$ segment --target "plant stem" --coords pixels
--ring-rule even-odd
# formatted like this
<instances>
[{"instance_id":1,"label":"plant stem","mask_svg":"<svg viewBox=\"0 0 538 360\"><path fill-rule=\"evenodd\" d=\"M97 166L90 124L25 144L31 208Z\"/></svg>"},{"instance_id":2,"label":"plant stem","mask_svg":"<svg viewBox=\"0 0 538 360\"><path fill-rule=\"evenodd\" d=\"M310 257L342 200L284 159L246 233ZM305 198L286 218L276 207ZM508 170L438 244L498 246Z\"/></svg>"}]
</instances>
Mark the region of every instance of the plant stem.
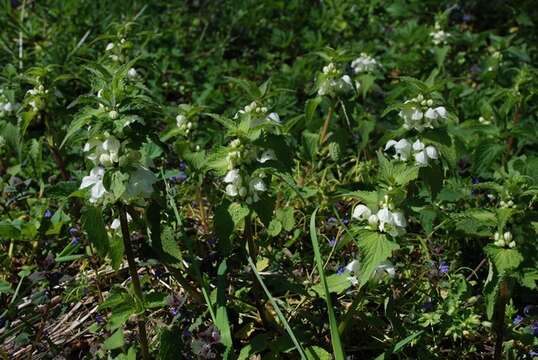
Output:
<instances>
[{"instance_id":1,"label":"plant stem","mask_svg":"<svg viewBox=\"0 0 538 360\"><path fill-rule=\"evenodd\" d=\"M120 203L118 206L121 228L125 251L127 257L129 270L135 294L140 304L144 307L144 301L139 279L133 250L129 232L126 212L124 204ZM142 352L142 358L146 360L150 359L148 348L148 343L146 329L144 320L139 318L137 322L138 323L140 344Z\"/></svg>"},{"instance_id":2,"label":"plant stem","mask_svg":"<svg viewBox=\"0 0 538 360\"><path fill-rule=\"evenodd\" d=\"M493 360L501 360L502 356L504 334L506 305L509 297L509 290L508 285L506 279L502 279L500 283L499 288L499 295L496 312L496 327L495 325L496 337L495 350Z\"/></svg>"},{"instance_id":3,"label":"plant stem","mask_svg":"<svg viewBox=\"0 0 538 360\"><path fill-rule=\"evenodd\" d=\"M329 111L325 120L322 130L320 134L320 140L319 138L320 144L323 144L325 141L326 140L329 123L332 117L333 113L333 107L332 104L329 108Z\"/></svg>"},{"instance_id":4,"label":"plant stem","mask_svg":"<svg viewBox=\"0 0 538 360\"><path fill-rule=\"evenodd\" d=\"M355 311L361 300L360 291L358 291L352 303L345 314L338 327L338 331L340 336L344 336L347 327Z\"/></svg>"}]
</instances>

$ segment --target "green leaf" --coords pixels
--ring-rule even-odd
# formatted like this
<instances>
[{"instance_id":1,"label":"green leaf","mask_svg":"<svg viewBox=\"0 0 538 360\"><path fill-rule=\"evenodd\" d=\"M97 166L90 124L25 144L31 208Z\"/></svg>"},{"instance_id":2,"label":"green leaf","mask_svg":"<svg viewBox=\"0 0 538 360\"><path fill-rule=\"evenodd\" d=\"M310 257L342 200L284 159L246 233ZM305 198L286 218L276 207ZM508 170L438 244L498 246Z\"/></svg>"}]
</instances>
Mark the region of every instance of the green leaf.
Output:
<instances>
[{"instance_id":1,"label":"green leaf","mask_svg":"<svg viewBox=\"0 0 538 360\"><path fill-rule=\"evenodd\" d=\"M226 294L226 281L227 263L224 259L219 266L217 272L217 291L216 316L216 320L215 324L219 330L221 338L221 342L226 348L231 349L233 344L232 343L231 329L229 323L227 311Z\"/></svg>"},{"instance_id":2,"label":"green leaf","mask_svg":"<svg viewBox=\"0 0 538 360\"><path fill-rule=\"evenodd\" d=\"M317 231L315 221L316 215L319 208L316 208L311 216L310 225L310 235L314 252L318 273L319 273L324 292L324 298L326 302L329 319L329 324L331 336L331 342L334 355L336 360L344 360L345 356L338 329L338 326L334 312L332 301L328 285L323 266L324 263L321 257L317 235Z\"/></svg>"},{"instance_id":3,"label":"green leaf","mask_svg":"<svg viewBox=\"0 0 538 360\"><path fill-rule=\"evenodd\" d=\"M315 97L317 98L310 99L306 101L305 110L306 120L311 122L314 117L317 108L321 102L322 101L322 97Z\"/></svg>"},{"instance_id":4,"label":"green leaf","mask_svg":"<svg viewBox=\"0 0 538 360\"><path fill-rule=\"evenodd\" d=\"M169 328L163 328L160 335L159 340L159 352L157 358L159 360L173 360L180 359L182 354L182 349L184 346L183 342L181 338L181 331L176 328L167 329Z\"/></svg>"},{"instance_id":5,"label":"green leaf","mask_svg":"<svg viewBox=\"0 0 538 360\"><path fill-rule=\"evenodd\" d=\"M268 235L272 237L276 237L281 231L282 230L282 226L281 222L275 219L273 219L270 223L267 229L268 233Z\"/></svg>"},{"instance_id":6,"label":"green leaf","mask_svg":"<svg viewBox=\"0 0 538 360\"><path fill-rule=\"evenodd\" d=\"M264 193L257 202L251 204L251 207L256 213L264 225L268 227L273 217L273 212L275 204L275 198Z\"/></svg>"},{"instance_id":7,"label":"green leaf","mask_svg":"<svg viewBox=\"0 0 538 360\"><path fill-rule=\"evenodd\" d=\"M13 293L13 289L11 287L10 283L4 280L0 280L0 294L9 294Z\"/></svg>"},{"instance_id":8,"label":"green leaf","mask_svg":"<svg viewBox=\"0 0 538 360\"><path fill-rule=\"evenodd\" d=\"M104 341L103 345L104 349L109 350L111 350L119 348L123 346L124 344L124 339L123 330L119 329Z\"/></svg>"},{"instance_id":9,"label":"green leaf","mask_svg":"<svg viewBox=\"0 0 538 360\"><path fill-rule=\"evenodd\" d=\"M276 216L282 225L282 228L286 231L290 231L294 228L295 224L294 212L292 207L288 207L284 208L278 209L276 211Z\"/></svg>"},{"instance_id":10,"label":"green leaf","mask_svg":"<svg viewBox=\"0 0 538 360\"><path fill-rule=\"evenodd\" d=\"M93 206L86 206L82 214L82 219L83 227L87 234L89 240L95 247L99 255L103 257L107 254L109 246L109 241L102 215L101 209L97 207Z\"/></svg>"},{"instance_id":11,"label":"green leaf","mask_svg":"<svg viewBox=\"0 0 538 360\"><path fill-rule=\"evenodd\" d=\"M180 249L175 237L175 233L171 226L166 225L163 229L161 235L161 249L163 253L167 255L168 262L173 263L177 263L181 261L183 257Z\"/></svg>"},{"instance_id":12,"label":"green leaf","mask_svg":"<svg viewBox=\"0 0 538 360\"><path fill-rule=\"evenodd\" d=\"M332 360L332 358L331 354L322 348L317 346L312 346L305 349L306 355L308 359L309 360Z\"/></svg>"},{"instance_id":13,"label":"green leaf","mask_svg":"<svg viewBox=\"0 0 538 360\"><path fill-rule=\"evenodd\" d=\"M343 273L345 274L333 274L326 277L326 280L329 292L339 295L343 293L351 286L351 282L348 278L349 274ZM323 296L324 292L324 288L322 283L312 286L312 290L316 292L318 295Z\"/></svg>"},{"instance_id":14,"label":"green leaf","mask_svg":"<svg viewBox=\"0 0 538 360\"><path fill-rule=\"evenodd\" d=\"M122 237L116 234L111 237L110 242L109 251L108 251L112 266L115 271L119 270L121 265L124 253L124 245Z\"/></svg>"},{"instance_id":15,"label":"green leaf","mask_svg":"<svg viewBox=\"0 0 538 360\"><path fill-rule=\"evenodd\" d=\"M242 221L247 217L250 211L248 207L242 204L238 203L231 203L228 208L228 211L235 226L237 228Z\"/></svg>"},{"instance_id":16,"label":"green leaf","mask_svg":"<svg viewBox=\"0 0 538 360\"><path fill-rule=\"evenodd\" d=\"M486 246L484 250L491 260L495 266L496 270L501 274L514 269L518 267L521 263L523 261L523 257L519 251L515 249L508 249L495 246L490 244Z\"/></svg>"},{"instance_id":17,"label":"green leaf","mask_svg":"<svg viewBox=\"0 0 538 360\"><path fill-rule=\"evenodd\" d=\"M443 173L441 168L438 163L431 163L429 166L421 168L419 174L423 181L427 184L431 194L432 200L435 200L437 194L441 191L443 183Z\"/></svg>"},{"instance_id":18,"label":"green leaf","mask_svg":"<svg viewBox=\"0 0 538 360\"><path fill-rule=\"evenodd\" d=\"M399 245L387 239L386 235L377 232L364 229L358 230L356 241L360 250L361 258L361 272L359 280L360 284L365 284L373 275L378 265L379 265L391 256L393 251L399 249Z\"/></svg>"}]
</instances>

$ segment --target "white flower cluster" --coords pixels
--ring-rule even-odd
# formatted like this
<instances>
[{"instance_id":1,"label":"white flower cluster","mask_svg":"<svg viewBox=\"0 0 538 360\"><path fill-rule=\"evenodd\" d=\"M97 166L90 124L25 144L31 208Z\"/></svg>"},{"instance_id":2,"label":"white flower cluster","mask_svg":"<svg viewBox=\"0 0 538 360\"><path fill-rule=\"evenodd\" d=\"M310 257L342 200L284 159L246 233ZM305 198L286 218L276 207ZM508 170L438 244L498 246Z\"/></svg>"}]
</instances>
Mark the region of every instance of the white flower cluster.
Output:
<instances>
[{"instance_id":1,"label":"white flower cluster","mask_svg":"<svg viewBox=\"0 0 538 360\"><path fill-rule=\"evenodd\" d=\"M396 271L394 265L389 261L384 261L378 265L375 270L372 279L376 282L380 281L387 277L390 278L394 278ZM351 274L347 279L348 279L354 287L358 284L357 274L358 275L360 271L360 264L359 260L352 260L345 268L346 271Z\"/></svg>"},{"instance_id":2,"label":"white flower cluster","mask_svg":"<svg viewBox=\"0 0 538 360\"><path fill-rule=\"evenodd\" d=\"M111 42L106 45L105 51L108 52L112 53L114 49L120 49L121 52L121 46L119 46L116 44L112 42ZM120 58L117 54L112 54L108 56L112 59L112 60L117 62L118 60L119 62ZM120 41L120 45L121 45L125 44L126 40L122 38Z\"/></svg>"},{"instance_id":3,"label":"white flower cluster","mask_svg":"<svg viewBox=\"0 0 538 360\"><path fill-rule=\"evenodd\" d=\"M239 169L233 169L228 171L223 180L227 184L225 190L226 194L231 197L237 197L244 198L248 205L259 200L259 195L267 190L266 185L263 180L263 175L254 176L249 179L248 182L244 181Z\"/></svg>"},{"instance_id":4,"label":"white flower cluster","mask_svg":"<svg viewBox=\"0 0 538 360\"><path fill-rule=\"evenodd\" d=\"M485 117L481 116L478 118L478 122L483 125L490 125L492 120L492 117L489 117L487 120Z\"/></svg>"},{"instance_id":5,"label":"white flower cluster","mask_svg":"<svg viewBox=\"0 0 538 360\"><path fill-rule=\"evenodd\" d=\"M367 221L369 225L372 229L377 229L381 232L385 232L393 236L397 236L403 234L407 225L406 220L402 212L389 210L388 200L387 196L385 201L375 215L365 204L358 204L353 211L352 218L361 221Z\"/></svg>"},{"instance_id":6,"label":"white flower cluster","mask_svg":"<svg viewBox=\"0 0 538 360\"><path fill-rule=\"evenodd\" d=\"M430 145L426 146L418 139L412 144L406 139L401 139L397 141L395 140L389 140L385 147L385 152L392 148L394 148L395 153L393 157L402 161L406 161L411 158L412 152L415 160L415 164L421 167L425 167L429 165L429 160L438 160L438 153L435 147Z\"/></svg>"},{"instance_id":7,"label":"white flower cluster","mask_svg":"<svg viewBox=\"0 0 538 360\"><path fill-rule=\"evenodd\" d=\"M364 72L371 72L375 70L377 68L378 64L376 60L372 57L368 55L365 53L361 53L360 56L351 62L351 67L356 75L357 74Z\"/></svg>"},{"instance_id":8,"label":"white flower cluster","mask_svg":"<svg viewBox=\"0 0 538 360\"><path fill-rule=\"evenodd\" d=\"M92 152L86 157L95 164L95 167L91 170L89 175L84 177L80 185L80 189L91 187L90 192L90 202L93 203L97 202L106 192L105 188L103 184L103 179L105 171L104 167L110 167L119 161L119 156L120 142L113 136L109 136L104 142L97 139L92 139L84 145L83 152Z\"/></svg>"},{"instance_id":9,"label":"white flower cluster","mask_svg":"<svg viewBox=\"0 0 538 360\"><path fill-rule=\"evenodd\" d=\"M507 231L508 232L504 232L504 234L499 234L499 232L495 232L494 237L494 241L495 239L494 245L501 247L505 247L514 248L516 245L515 241L513 241L513 237L511 232Z\"/></svg>"},{"instance_id":10,"label":"white flower cluster","mask_svg":"<svg viewBox=\"0 0 538 360\"><path fill-rule=\"evenodd\" d=\"M246 202L250 204L259 200L259 195L267 190L266 185L263 180L264 176L262 173L247 180L245 176L241 174L240 165L250 163L255 160L261 163L276 159L275 152L271 149L261 149L259 156L256 156L258 151L254 150L246 150L239 139L233 139L229 145L230 150L227 155L226 159L228 171L223 180L226 185L225 191L228 196L245 198Z\"/></svg>"},{"instance_id":11,"label":"white flower cluster","mask_svg":"<svg viewBox=\"0 0 538 360\"><path fill-rule=\"evenodd\" d=\"M420 95L410 100L405 101L405 104L409 104L408 108L403 109L399 112L399 116L404 120L404 128L409 129L415 129L420 132L427 128L433 128L438 126L447 118L448 114L444 106L433 107L434 101L431 99L426 100L421 93Z\"/></svg>"},{"instance_id":12,"label":"white flower cluster","mask_svg":"<svg viewBox=\"0 0 538 360\"><path fill-rule=\"evenodd\" d=\"M4 93L2 88L1 90L0 88L0 117L2 117L14 111L18 108L18 105L16 104L11 103Z\"/></svg>"},{"instance_id":13,"label":"white flower cluster","mask_svg":"<svg viewBox=\"0 0 538 360\"><path fill-rule=\"evenodd\" d=\"M119 230L121 226L121 222L119 218L115 218L112 222L109 227L111 230L115 231ZM132 220L131 214L127 213L126 216L127 221L129 224Z\"/></svg>"},{"instance_id":14,"label":"white flower cluster","mask_svg":"<svg viewBox=\"0 0 538 360\"><path fill-rule=\"evenodd\" d=\"M319 84L318 91L318 96L332 96L339 92L345 92L349 91L353 89L353 83L350 77L347 75L340 76L341 74L339 70L335 67L334 63L330 63L323 67L321 80ZM359 83L356 83L357 88L359 87Z\"/></svg>"},{"instance_id":15,"label":"white flower cluster","mask_svg":"<svg viewBox=\"0 0 538 360\"><path fill-rule=\"evenodd\" d=\"M430 37L432 38L432 41L436 46L445 44L450 36L452 36L450 34L442 30L439 24L436 23L435 26L435 31L434 31L430 33Z\"/></svg>"},{"instance_id":16,"label":"white flower cluster","mask_svg":"<svg viewBox=\"0 0 538 360\"><path fill-rule=\"evenodd\" d=\"M186 116L182 114L180 114L176 116L176 122L179 129L183 131L188 136L193 127L193 124L190 120L189 122Z\"/></svg>"},{"instance_id":17,"label":"white flower cluster","mask_svg":"<svg viewBox=\"0 0 538 360\"><path fill-rule=\"evenodd\" d=\"M41 106L41 100L39 100L40 97L44 95L48 94L49 90L45 89L43 85L39 84L33 88L29 90L28 90L26 94L34 98L29 102L28 103L32 109L34 111L38 111Z\"/></svg>"},{"instance_id":18,"label":"white flower cluster","mask_svg":"<svg viewBox=\"0 0 538 360\"><path fill-rule=\"evenodd\" d=\"M255 127L261 125L266 122L272 122L277 124L281 124L281 120L278 114L274 112L269 113L268 108L259 104L255 100L240 110L234 115L234 119L238 119L242 115L251 115L251 121L250 126Z\"/></svg>"},{"instance_id":19,"label":"white flower cluster","mask_svg":"<svg viewBox=\"0 0 538 360\"><path fill-rule=\"evenodd\" d=\"M103 142L97 139L93 139L88 142L84 145L83 151L88 152L93 151L86 157L90 160L96 165L101 165L105 167L109 167L114 165L119 159L120 141L113 136L109 136Z\"/></svg>"}]
</instances>

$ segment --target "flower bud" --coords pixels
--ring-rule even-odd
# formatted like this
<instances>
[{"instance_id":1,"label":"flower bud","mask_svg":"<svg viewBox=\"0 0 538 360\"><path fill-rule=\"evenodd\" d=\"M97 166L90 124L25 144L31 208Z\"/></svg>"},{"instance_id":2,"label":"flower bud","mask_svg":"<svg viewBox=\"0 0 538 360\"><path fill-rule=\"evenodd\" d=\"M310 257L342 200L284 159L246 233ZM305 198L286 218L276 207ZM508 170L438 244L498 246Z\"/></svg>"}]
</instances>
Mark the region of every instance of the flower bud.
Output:
<instances>
[{"instance_id":1,"label":"flower bud","mask_svg":"<svg viewBox=\"0 0 538 360\"><path fill-rule=\"evenodd\" d=\"M504 241L505 240L507 242L511 242L513 237L512 236L511 232L508 231L503 234Z\"/></svg>"},{"instance_id":2,"label":"flower bud","mask_svg":"<svg viewBox=\"0 0 538 360\"><path fill-rule=\"evenodd\" d=\"M500 236L498 232L495 232L494 236L494 240L498 241L500 238Z\"/></svg>"},{"instance_id":3,"label":"flower bud","mask_svg":"<svg viewBox=\"0 0 538 360\"><path fill-rule=\"evenodd\" d=\"M368 221L369 225L375 227L378 225L379 220L377 216L378 215L373 214L369 216Z\"/></svg>"},{"instance_id":4,"label":"flower bud","mask_svg":"<svg viewBox=\"0 0 538 360\"><path fill-rule=\"evenodd\" d=\"M511 241L508 246L510 247L508 248L514 248L516 245L515 241Z\"/></svg>"},{"instance_id":5,"label":"flower bud","mask_svg":"<svg viewBox=\"0 0 538 360\"><path fill-rule=\"evenodd\" d=\"M108 115L109 115L109 117L113 120L117 119L118 117L118 112L115 110L111 110Z\"/></svg>"}]
</instances>

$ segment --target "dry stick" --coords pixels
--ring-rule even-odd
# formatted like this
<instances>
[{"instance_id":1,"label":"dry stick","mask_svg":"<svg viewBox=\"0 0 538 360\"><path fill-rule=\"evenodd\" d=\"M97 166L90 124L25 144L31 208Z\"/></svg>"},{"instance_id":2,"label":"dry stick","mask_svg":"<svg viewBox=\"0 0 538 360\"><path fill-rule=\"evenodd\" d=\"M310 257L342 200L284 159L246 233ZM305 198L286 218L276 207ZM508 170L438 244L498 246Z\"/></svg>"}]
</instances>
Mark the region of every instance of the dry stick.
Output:
<instances>
[{"instance_id":1,"label":"dry stick","mask_svg":"<svg viewBox=\"0 0 538 360\"><path fill-rule=\"evenodd\" d=\"M325 141L326 140L329 123L332 117L333 111L333 106L331 105L323 126L322 130L320 134L320 140L319 138L320 144L323 144Z\"/></svg>"},{"instance_id":2,"label":"dry stick","mask_svg":"<svg viewBox=\"0 0 538 360\"><path fill-rule=\"evenodd\" d=\"M125 251L127 257L129 270L135 294L140 304L144 305L144 300L137 271L137 267L132 247L125 208L124 204L119 203L118 206L121 228ZM146 330L144 321L140 317L137 321L139 332L139 337L142 353L143 360L148 360L150 359L148 347L148 343Z\"/></svg>"},{"instance_id":3,"label":"dry stick","mask_svg":"<svg viewBox=\"0 0 538 360\"><path fill-rule=\"evenodd\" d=\"M509 297L509 292L508 285L506 280L501 280L499 288L499 297L497 305L496 314L496 325L495 329L496 333L496 337L495 350L493 360L500 360L502 357L503 350L502 352L504 334L505 320L506 305Z\"/></svg>"},{"instance_id":4,"label":"dry stick","mask_svg":"<svg viewBox=\"0 0 538 360\"><path fill-rule=\"evenodd\" d=\"M201 185L197 187L196 195L199 208L202 226L204 230L205 234L206 233L208 232L208 228L206 210L203 203L203 200L201 192Z\"/></svg>"},{"instance_id":5,"label":"dry stick","mask_svg":"<svg viewBox=\"0 0 538 360\"><path fill-rule=\"evenodd\" d=\"M65 181L69 180L69 176L67 172L65 167L65 163L59 151L54 144L48 143L47 141L50 150L53 156L53 159L58 167L62 176L62 177Z\"/></svg>"}]
</instances>

